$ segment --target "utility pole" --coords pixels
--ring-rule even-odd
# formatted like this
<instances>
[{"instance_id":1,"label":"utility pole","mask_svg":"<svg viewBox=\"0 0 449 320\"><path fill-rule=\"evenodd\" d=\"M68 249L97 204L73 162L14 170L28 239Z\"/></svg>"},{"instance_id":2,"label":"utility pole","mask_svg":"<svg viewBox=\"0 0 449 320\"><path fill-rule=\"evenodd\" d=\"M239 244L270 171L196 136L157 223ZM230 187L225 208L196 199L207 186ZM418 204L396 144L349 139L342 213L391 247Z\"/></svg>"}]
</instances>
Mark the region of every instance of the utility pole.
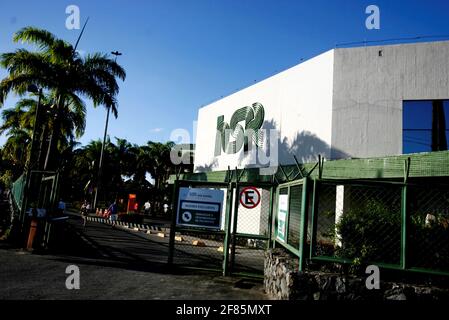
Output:
<instances>
[{"instance_id":1,"label":"utility pole","mask_svg":"<svg viewBox=\"0 0 449 320\"><path fill-rule=\"evenodd\" d=\"M102 173L102 169L104 154L105 145L107 134L109 118L110 110L111 106L107 106L107 112L105 125L103 141L100 155L99 166L97 181L97 185L96 187L92 209L96 209L98 196L98 191L100 187L101 183ZM123 54L117 51L114 51L110 53L115 56L115 62L117 61L117 57Z\"/></svg>"},{"instance_id":2,"label":"utility pole","mask_svg":"<svg viewBox=\"0 0 449 320\"><path fill-rule=\"evenodd\" d=\"M35 156L34 158L36 140L37 132L39 129L40 112L41 104L42 88L39 88L35 85L30 85L27 90L27 91L31 93L38 94L38 100L35 115L32 135L30 151L26 165L25 176L25 181L24 192L22 200L22 206L20 215L21 229L23 232L25 225L25 217L27 213L27 209L30 198L31 188L31 178L32 170L35 164ZM35 237L33 235L31 238Z\"/></svg>"}]
</instances>

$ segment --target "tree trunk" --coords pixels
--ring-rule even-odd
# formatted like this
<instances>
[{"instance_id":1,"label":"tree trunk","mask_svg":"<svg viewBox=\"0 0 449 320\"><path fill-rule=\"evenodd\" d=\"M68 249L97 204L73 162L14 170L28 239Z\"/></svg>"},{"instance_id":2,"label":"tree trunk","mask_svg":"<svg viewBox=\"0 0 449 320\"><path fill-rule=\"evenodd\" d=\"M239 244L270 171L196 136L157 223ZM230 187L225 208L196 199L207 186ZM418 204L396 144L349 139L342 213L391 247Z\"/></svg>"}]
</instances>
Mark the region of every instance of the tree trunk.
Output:
<instances>
[{"instance_id":1,"label":"tree trunk","mask_svg":"<svg viewBox=\"0 0 449 320\"><path fill-rule=\"evenodd\" d=\"M64 103L63 99L60 97L58 98L58 102L56 105L56 113L54 121L53 129L51 133L48 147L45 161L44 166L44 171L51 170L55 170L56 172L55 159L54 161L55 156L55 152L54 152L57 148L58 136L59 138L60 130L60 110L61 110Z\"/></svg>"}]
</instances>

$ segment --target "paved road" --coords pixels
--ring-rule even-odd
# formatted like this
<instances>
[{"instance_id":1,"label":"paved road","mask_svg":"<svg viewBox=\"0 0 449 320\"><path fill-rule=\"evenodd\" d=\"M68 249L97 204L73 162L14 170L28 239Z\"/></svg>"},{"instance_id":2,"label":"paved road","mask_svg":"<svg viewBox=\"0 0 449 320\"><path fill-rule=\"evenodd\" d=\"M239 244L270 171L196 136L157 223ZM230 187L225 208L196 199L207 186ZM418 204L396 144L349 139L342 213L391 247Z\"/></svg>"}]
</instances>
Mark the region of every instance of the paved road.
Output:
<instances>
[{"instance_id":1,"label":"paved road","mask_svg":"<svg viewBox=\"0 0 449 320\"><path fill-rule=\"evenodd\" d=\"M166 240L156 236L148 237L113 228L108 225L91 222L83 230L79 217L73 216L69 220L69 229L64 231L64 241L50 254L27 253L10 247L0 241L0 299L183 299L258 299L266 299L260 282L232 277L227 278L210 273L169 271L166 264L168 249ZM65 268L73 263L80 268L81 290L67 290L65 286L66 277Z\"/></svg>"}]
</instances>

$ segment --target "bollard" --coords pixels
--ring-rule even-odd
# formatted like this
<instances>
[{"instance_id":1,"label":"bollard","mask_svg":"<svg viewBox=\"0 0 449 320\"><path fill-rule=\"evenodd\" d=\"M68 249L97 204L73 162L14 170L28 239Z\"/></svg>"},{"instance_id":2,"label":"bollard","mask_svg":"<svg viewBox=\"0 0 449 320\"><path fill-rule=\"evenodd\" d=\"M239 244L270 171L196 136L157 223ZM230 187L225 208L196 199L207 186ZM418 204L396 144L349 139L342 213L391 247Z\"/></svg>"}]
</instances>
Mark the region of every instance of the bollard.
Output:
<instances>
[{"instance_id":1,"label":"bollard","mask_svg":"<svg viewBox=\"0 0 449 320\"><path fill-rule=\"evenodd\" d=\"M38 225L37 219L33 217L31 221L30 229L28 238L27 247L26 249L28 250L32 250L33 248L33 244L36 233L37 227L37 223Z\"/></svg>"}]
</instances>

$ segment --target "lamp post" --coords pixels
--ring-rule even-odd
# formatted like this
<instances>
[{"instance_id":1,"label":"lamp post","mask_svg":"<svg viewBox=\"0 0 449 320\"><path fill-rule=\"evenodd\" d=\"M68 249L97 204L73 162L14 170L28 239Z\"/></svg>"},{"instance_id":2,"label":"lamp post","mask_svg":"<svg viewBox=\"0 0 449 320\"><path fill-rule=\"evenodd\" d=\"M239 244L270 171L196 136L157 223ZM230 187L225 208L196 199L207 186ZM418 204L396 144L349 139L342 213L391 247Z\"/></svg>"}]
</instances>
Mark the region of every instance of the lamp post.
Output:
<instances>
[{"instance_id":1,"label":"lamp post","mask_svg":"<svg viewBox=\"0 0 449 320\"><path fill-rule=\"evenodd\" d=\"M97 186L95 192L93 204L92 208L96 210L98 195L98 191L101 185L102 169L104 153L105 145L107 134L109 118L110 110L111 106L107 106L107 112L105 125L103 141L100 155L99 166L97 182ZM110 53L115 56L115 62L117 61L117 57L123 54L117 51L114 51Z\"/></svg>"},{"instance_id":2,"label":"lamp post","mask_svg":"<svg viewBox=\"0 0 449 320\"><path fill-rule=\"evenodd\" d=\"M30 168L32 161L36 138L37 135L36 132L39 120L40 110L42 92L42 88L38 89L36 85L31 85L29 86L28 87L28 92L36 94L38 94L38 101L35 114L35 119L33 127L32 138L30 151L28 168L29 167Z\"/></svg>"},{"instance_id":3,"label":"lamp post","mask_svg":"<svg viewBox=\"0 0 449 320\"><path fill-rule=\"evenodd\" d=\"M33 155L35 147L37 134L36 133L38 127L42 92L42 88L39 89L36 85L28 85L27 91L31 93L38 94L38 101L36 109L34 122L31 142L30 151L27 161L25 175L26 173L25 185L24 192L22 200L21 216L22 230L23 230L25 222L25 217L26 215L31 188L30 189L31 179L31 171L34 164L34 155Z\"/></svg>"}]
</instances>

